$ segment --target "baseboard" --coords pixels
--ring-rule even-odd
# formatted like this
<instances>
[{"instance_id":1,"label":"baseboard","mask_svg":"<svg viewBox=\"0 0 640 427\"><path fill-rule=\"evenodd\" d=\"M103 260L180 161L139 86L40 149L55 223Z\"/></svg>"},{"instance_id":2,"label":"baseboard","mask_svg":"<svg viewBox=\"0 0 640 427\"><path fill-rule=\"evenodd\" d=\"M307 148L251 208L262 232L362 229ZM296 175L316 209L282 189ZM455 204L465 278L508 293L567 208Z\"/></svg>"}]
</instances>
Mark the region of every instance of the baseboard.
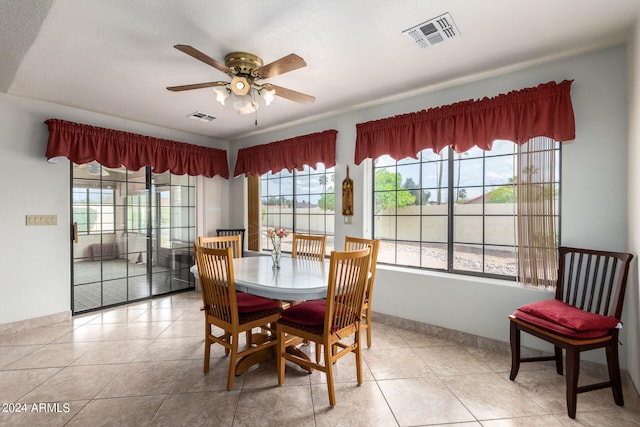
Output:
<instances>
[{"instance_id":1,"label":"baseboard","mask_svg":"<svg viewBox=\"0 0 640 427\"><path fill-rule=\"evenodd\" d=\"M380 313L372 312L372 313L372 321L394 327L398 327L417 332L452 341L460 344L511 355L510 343L479 336L464 332L453 330L415 321ZM627 369L621 369L621 373L625 398L625 407L635 408L640 413L640 394L630 377ZM608 373L607 366L599 363L581 360L580 365L580 372L590 376L608 378ZM549 355L539 350L523 347L521 350L523 356L532 357L545 355ZM548 362L550 366L555 367L554 362ZM630 397L629 394L636 394Z\"/></svg>"},{"instance_id":2,"label":"baseboard","mask_svg":"<svg viewBox=\"0 0 640 427\"><path fill-rule=\"evenodd\" d=\"M0 324L0 334L13 333L20 332L29 329L50 325L71 320L71 311L66 311L64 312L56 313L44 316L4 324Z\"/></svg>"}]
</instances>

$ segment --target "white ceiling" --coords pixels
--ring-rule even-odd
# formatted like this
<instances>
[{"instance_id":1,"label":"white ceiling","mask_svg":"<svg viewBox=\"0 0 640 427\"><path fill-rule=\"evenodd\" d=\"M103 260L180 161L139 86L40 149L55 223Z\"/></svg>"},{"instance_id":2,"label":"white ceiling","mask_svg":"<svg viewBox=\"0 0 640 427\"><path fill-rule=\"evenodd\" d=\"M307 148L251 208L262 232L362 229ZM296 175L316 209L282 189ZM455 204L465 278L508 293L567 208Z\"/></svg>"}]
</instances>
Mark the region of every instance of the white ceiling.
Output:
<instances>
[{"instance_id":1,"label":"white ceiling","mask_svg":"<svg viewBox=\"0 0 640 427\"><path fill-rule=\"evenodd\" d=\"M392 97L405 96L448 82L475 78L530 63L623 41L640 13L640 0L326 0L273 0L269 1L205 0L0 0L0 92L38 99L146 123L229 140L307 120L323 117ZM274 84L315 96L315 104L297 104L281 97L258 111L258 127L254 125L255 115L240 115L231 108L219 105L211 88L171 93L165 87L226 79L225 74L173 48L174 44L189 44L221 62L230 51L247 51L260 56L266 64L294 52L306 60L307 67L269 79ZM411 43L402 31L448 11L462 35L442 44L422 49ZM187 114L197 111L218 117L209 123L188 119Z\"/></svg>"}]
</instances>

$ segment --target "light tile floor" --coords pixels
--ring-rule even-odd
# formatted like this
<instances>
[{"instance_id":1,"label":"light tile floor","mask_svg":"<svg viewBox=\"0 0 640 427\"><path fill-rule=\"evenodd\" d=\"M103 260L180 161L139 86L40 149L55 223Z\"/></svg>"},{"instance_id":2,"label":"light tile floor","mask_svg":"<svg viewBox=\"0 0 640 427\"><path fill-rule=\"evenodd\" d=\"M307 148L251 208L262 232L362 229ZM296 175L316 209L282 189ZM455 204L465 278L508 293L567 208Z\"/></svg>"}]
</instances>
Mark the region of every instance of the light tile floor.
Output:
<instances>
[{"instance_id":1,"label":"light tile floor","mask_svg":"<svg viewBox=\"0 0 640 427\"><path fill-rule=\"evenodd\" d=\"M564 379L546 364L524 364L515 382L509 381L510 358L508 354L488 351L400 328L374 322L372 348L364 350L364 384L356 386L354 357L346 356L335 365L337 406L329 408L324 374L317 372L308 375L294 365L287 365L285 386L278 386L274 362L263 364L236 378L234 390L225 390L228 360L218 345L213 347L210 373L202 373L203 325L199 293L189 292L75 317L70 322L0 335L0 426L89 426L112 425L139 426L411 426L439 425L472 426L640 426L638 397L630 382L625 377L625 407L616 407L609 389L579 395L576 421L566 417Z\"/></svg>"}]
</instances>

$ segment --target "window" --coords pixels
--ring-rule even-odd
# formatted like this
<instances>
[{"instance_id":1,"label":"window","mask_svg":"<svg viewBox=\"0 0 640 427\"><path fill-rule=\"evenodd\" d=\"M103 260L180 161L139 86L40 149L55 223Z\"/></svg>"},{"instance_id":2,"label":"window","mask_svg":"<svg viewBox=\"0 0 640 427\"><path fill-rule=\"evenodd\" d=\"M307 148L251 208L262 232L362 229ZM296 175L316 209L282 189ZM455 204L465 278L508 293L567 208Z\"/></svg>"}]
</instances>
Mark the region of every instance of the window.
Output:
<instances>
[{"instance_id":1,"label":"window","mask_svg":"<svg viewBox=\"0 0 640 427\"><path fill-rule=\"evenodd\" d=\"M429 149L418 153L418 159L407 158L397 161L384 155L374 161L373 186L373 229L375 238L382 239L378 262L467 274L506 278L515 278L517 271L515 225L516 211L515 198L518 175L529 171L516 171L516 145L509 141L495 141L491 151L484 151L475 147L464 153L456 153L448 147L437 153ZM559 182L544 182L540 185L554 190L544 192L558 203ZM561 151L557 142L554 150ZM559 154L555 167L559 168ZM560 218L555 218L557 228Z\"/></svg>"},{"instance_id":2,"label":"window","mask_svg":"<svg viewBox=\"0 0 640 427\"><path fill-rule=\"evenodd\" d=\"M335 181L334 168L325 169L322 164L318 164L317 170L307 166L301 171L288 172L286 169L276 173L269 172L261 176L261 220L262 224L261 245L263 249L272 249L266 235L266 229L277 227L284 228L297 233L327 235L327 255L333 248L334 225ZM282 251L291 251L291 236L282 241Z\"/></svg>"},{"instance_id":3,"label":"window","mask_svg":"<svg viewBox=\"0 0 640 427\"><path fill-rule=\"evenodd\" d=\"M88 188L93 186L92 182L83 181L77 184L82 186L74 186L72 194L74 215L73 220L77 225L79 234L96 234L111 233L115 232L114 222L115 200L115 192L113 188Z\"/></svg>"}]
</instances>

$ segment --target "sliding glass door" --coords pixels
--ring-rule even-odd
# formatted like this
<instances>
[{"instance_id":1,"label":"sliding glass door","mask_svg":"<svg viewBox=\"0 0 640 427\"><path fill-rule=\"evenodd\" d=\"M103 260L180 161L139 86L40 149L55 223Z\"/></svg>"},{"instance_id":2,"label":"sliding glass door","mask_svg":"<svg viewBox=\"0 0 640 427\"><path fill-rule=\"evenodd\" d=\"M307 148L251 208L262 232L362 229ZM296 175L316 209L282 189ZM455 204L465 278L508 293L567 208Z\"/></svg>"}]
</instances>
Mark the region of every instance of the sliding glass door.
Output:
<instances>
[{"instance_id":1,"label":"sliding glass door","mask_svg":"<svg viewBox=\"0 0 640 427\"><path fill-rule=\"evenodd\" d=\"M72 311L76 313L107 307L193 287L194 281L189 269L193 263L193 244L195 237L195 178L187 176L177 176L169 173L153 174L148 167L135 172L120 168L106 168L94 162L82 165L72 165L72 210L74 242L72 246Z\"/></svg>"}]
</instances>

